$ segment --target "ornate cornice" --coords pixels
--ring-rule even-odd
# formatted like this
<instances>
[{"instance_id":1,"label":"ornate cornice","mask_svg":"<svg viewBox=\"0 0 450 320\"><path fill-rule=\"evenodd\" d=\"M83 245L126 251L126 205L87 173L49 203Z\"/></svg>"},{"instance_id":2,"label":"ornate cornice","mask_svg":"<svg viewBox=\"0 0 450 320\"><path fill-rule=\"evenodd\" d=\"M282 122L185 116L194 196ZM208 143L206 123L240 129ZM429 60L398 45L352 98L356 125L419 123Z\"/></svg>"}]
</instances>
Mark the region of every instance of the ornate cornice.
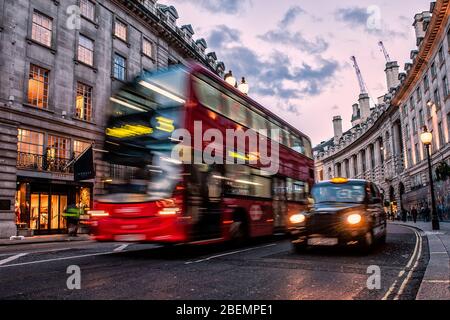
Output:
<instances>
[{"instance_id":1,"label":"ornate cornice","mask_svg":"<svg viewBox=\"0 0 450 320\"><path fill-rule=\"evenodd\" d=\"M410 90L421 77L425 68L427 67L430 60L436 50L439 43L436 40L440 38L445 31L445 23L448 19L450 14L449 8L450 0L437 0L432 14L432 18L428 27L425 37L420 46L419 51L405 79L396 94L392 100L392 105L397 107L401 105L404 100L409 94Z\"/></svg>"}]
</instances>

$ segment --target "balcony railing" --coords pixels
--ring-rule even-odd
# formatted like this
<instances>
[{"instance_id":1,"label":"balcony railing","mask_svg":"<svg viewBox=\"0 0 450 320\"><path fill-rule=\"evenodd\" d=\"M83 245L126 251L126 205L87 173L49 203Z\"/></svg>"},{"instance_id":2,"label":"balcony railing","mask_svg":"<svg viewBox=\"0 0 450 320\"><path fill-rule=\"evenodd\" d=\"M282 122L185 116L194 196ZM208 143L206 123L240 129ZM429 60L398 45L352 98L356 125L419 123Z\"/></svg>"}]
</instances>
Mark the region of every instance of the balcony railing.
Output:
<instances>
[{"instance_id":1,"label":"balcony railing","mask_svg":"<svg viewBox=\"0 0 450 320\"><path fill-rule=\"evenodd\" d=\"M72 160L61 158L51 157L35 154L25 153L19 152L17 160L17 167L21 169L25 169L29 170L50 172L67 173L73 173L73 167L71 166L67 167L67 164Z\"/></svg>"}]
</instances>

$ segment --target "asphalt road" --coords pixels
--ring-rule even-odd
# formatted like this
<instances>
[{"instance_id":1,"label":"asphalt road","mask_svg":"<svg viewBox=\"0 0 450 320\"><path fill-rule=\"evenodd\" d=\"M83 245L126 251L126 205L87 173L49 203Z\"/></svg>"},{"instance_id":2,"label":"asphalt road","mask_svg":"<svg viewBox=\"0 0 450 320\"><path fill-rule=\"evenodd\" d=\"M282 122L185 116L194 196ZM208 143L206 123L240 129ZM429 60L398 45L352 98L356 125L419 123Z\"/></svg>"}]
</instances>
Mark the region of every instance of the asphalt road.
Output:
<instances>
[{"instance_id":1,"label":"asphalt road","mask_svg":"<svg viewBox=\"0 0 450 320\"><path fill-rule=\"evenodd\" d=\"M222 300L304 300L355 299L359 300L402 299L414 299L416 295L429 258L427 240L413 230L405 227L390 225L387 244L377 248L370 254L364 255L347 250L333 250L313 249L301 255L293 253L288 240L277 238L258 240L245 247L231 248L226 246L192 247L176 247L170 248L146 245L111 243L79 242L0 247L0 299L91 299ZM67 268L74 265L81 269L81 290L71 290L67 289ZM381 288L372 290L367 289L368 266L378 266L381 272L380 277Z\"/></svg>"}]
</instances>

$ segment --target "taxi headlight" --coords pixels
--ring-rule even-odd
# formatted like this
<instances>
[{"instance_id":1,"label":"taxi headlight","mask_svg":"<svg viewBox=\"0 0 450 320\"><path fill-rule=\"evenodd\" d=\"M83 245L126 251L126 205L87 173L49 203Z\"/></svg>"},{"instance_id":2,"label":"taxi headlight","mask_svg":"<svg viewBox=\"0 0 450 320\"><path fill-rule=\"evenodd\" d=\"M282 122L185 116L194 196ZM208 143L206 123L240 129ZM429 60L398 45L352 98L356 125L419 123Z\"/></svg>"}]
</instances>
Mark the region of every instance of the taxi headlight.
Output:
<instances>
[{"instance_id":1,"label":"taxi headlight","mask_svg":"<svg viewBox=\"0 0 450 320\"><path fill-rule=\"evenodd\" d=\"M359 224L362 220L362 216L359 214L352 214L347 217L347 222L352 225L354 225Z\"/></svg>"},{"instance_id":2,"label":"taxi headlight","mask_svg":"<svg viewBox=\"0 0 450 320\"><path fill-rule=\"evenodd\" d=\"M293 224L298 224L303 223L306 219L305 215L303 214L295 214L290 217L290 222Z\"/></svg>"}]
</instances>

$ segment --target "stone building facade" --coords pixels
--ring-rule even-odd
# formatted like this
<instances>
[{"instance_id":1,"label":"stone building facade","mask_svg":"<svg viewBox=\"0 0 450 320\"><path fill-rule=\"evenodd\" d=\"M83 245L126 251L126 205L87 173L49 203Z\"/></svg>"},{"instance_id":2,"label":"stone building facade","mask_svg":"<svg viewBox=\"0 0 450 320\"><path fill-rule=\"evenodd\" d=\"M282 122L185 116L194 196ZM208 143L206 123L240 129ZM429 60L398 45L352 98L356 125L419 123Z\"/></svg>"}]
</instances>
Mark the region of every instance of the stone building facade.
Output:
<instances>
[{"instance_id":1,"label":"stone building facade","mask_svg":"<svg viewBox=\"0 0 450 320\"><path fill-rule=\"evenodd\" d=\"M214 52L206 53L207 45L205 39L193 40L194 31L191 25L177 26L178 13L173 6L160 5L154 0L0 0L0 125L0 239L16 235L16 226L26 230L31 230L36 234L62 232L65 228L65 222L61 215L66 205L77 202L89 207L94 197L102 188L102 181L110 169L100 161L101 153L95 151L97 177L93 180L81 183L75 182L72 170L68 163L92 144L101 152L105 122L105 111L111 94L125 82L130 81L143 72L151 72L171 65L193 60L200 62L219 75L223 74L225 67Z\"/></svg>"},{"instance_id":2,"label":"stone building facade","mask_svg":"<svg viewBox=\"0 0 450 320\"><path fill-rule=\"evenodd\" d=\"M450 64L450 6L448 0L439 0L432 3L429 10L418 14L414 17L414 24L417 40L417 48L411 51L411 61L405 64L404 73L399 73L398 62L388 62L386 66L386 74L388 93L379 99L375 108L370 109L369 116L363 118L361 109L370 108L368 97L361 94L358 104L353 105L352 128L343 134L341 117L335 117L333 121L335 132L334 138L322 143L315 148L316 176L318 180L328 179L338 176L368 179L377 183L383 191L391 210L398 211L402 207L408 210L413 206L428 206L431 198L429 188L428 168L426 150L419 137L425 125L433 135L432 157L433 171L442 164L450 164L450 89L448 80ZM440 182L435 174L438 210L442 219L449 219L450 203L450 190L449 179Z\"/></svg>"}]
</instances>

